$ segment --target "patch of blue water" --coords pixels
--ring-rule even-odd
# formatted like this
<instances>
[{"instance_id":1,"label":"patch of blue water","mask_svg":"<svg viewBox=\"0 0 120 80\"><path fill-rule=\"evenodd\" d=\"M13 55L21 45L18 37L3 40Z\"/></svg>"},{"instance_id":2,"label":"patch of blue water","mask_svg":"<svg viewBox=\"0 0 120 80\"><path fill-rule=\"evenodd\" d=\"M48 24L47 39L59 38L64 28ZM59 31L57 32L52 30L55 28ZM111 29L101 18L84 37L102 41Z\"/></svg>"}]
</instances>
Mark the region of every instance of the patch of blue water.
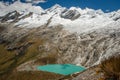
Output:
<instances>
[{"instance_id":1,"label":"patch of blue water","mask_svg":"<svg viewBox=\"0 0 120 80\"><path fill-rule=\"evenodd\" d=\"M50 65L38 66L37 69L43 71L51 72L59 74L66 75L72 74L77 72L81 72L85 70L85 68L81 66L77 66L72 64L48 64Z\"/></svg>"}]
</instances>

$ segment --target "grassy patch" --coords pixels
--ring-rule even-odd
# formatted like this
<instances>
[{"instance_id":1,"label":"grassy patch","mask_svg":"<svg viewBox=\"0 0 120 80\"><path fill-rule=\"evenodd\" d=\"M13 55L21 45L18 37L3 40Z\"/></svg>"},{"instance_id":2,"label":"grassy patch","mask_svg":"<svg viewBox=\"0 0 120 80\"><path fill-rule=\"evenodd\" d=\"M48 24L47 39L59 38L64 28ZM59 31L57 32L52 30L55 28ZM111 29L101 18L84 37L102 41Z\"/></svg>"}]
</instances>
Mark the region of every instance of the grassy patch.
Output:
<instances>
[{"instance_id":1,"label":"grassy patch","mask_svg":"<svg viewBox=\"0 0 120 80\"><path fill-rule=\"evenodd\" d=\"M36 61L35 60L35 64L41 65L50 64L55 64L57 60L55 57L45 57L41 58Z\"/></svg>"},{"instance_id":2,"label":"grassy patch","mask_svg":"<svg viewBox=\"0 0 120 80\"><path fill-rule=\"evenodd\" d=\"M6 50L4 45L0 45L0 73L2 73L8 70L9 67L13 64L15 55L15 52L11 51L8 51Z\"/></svg>"},{"instance_id":3,"label":"grassy patch","mask_svg":"<svg viewBox=\"0 0 120 80\"><path fill-rule=\"evenodd\" d=\"M63 76L61 75L60 75L52 73L39 71L34 71L26 72L28 71L24 71L20 72L12 72L11 74L7 74L0 77L0 80L57 80L61 77Z\"/></svg>"},{"instance_id":4,"label":"grassy patch","mask_svg":"<svg viewBox=\"0 0 120 80\"><path fill-rule=\"evenodd\" d=\"M108 59L105 59L104 62L103 60L99 66L101 71L99 72L102 72L104 74L104 78L101 79L106 80L120 80L120 54L118 55L113 56Z\"/></svg>"},{"instance_id":5,"label":"grassy patch","mask_svg":"<svg viewBox=\"0 0 120 80\"><path fill-rule=\"evenodd\" d=\"M17 42L16 44L20 44L17 46L21 46L19 45L24 44L27 42L31 42L30 41L35 43L29 46L29 47L25 49L25 53L24 54L19 56L20 55L16 56L16 50L12 51L8 51L6 48L6 45L2 44L0 44L0 74L6 71L11 69L12 70L16 67L25 62L31 60L35 59L38 54L40 54L40 52L38 48L39 45L43 44L42 40L38 39L24 39L26 40L21 43Z\"/></svg>"},{"instance_id":6,"label":"grassy patch","mask_svg":"<svg viewBox=\"0 0 120 80\"><path fill-rule=\"evenodd\" d=\"M43 44L42 40L38 39L36 39L31 42L34 42L34 44L33 44L26 49L25 55L20 57L18 60L18 64L20 64L29 60L33 59L39 54L40 54L39 48L38 50L39 45Z\"/></svg>"}]
</instances>

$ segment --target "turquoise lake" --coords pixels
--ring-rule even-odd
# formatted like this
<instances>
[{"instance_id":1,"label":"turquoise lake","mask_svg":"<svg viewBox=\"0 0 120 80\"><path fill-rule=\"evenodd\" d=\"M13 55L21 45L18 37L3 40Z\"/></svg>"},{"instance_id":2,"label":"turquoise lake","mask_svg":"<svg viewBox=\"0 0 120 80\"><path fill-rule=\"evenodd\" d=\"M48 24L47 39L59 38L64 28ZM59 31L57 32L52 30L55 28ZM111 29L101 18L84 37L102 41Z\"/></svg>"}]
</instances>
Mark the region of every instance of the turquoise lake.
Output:
<instances>
[{"instance_id":1,"label":"turquoise lake","mask_svg":"<svg viewBox=\"0 0 120 80\"><path fill-rule=\"evenodd\" d=\"M76 72L80 72L85 70L85 68L81 66L77 66L72 64L48 64L50 65L38 66L37 69L43 71L51 72L59 74L66 75L72 74Z\"/></svg>"}]
</instances>

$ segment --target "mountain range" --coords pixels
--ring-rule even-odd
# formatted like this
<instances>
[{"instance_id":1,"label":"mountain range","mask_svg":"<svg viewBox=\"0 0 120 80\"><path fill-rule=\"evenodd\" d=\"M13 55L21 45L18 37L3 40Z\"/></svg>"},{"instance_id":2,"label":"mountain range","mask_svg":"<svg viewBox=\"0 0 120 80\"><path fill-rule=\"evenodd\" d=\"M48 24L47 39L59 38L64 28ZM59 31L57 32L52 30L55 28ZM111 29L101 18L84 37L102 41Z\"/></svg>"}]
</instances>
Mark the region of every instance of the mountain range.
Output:
<instances>
[{"instance_id":1,"label":"mountain range","mask_svg":"<svg viewBox=\"0 0 120 80\"><path fill-rule=\"evenodd\" d=\"M1 53L0 60L0 75L4 75L0 78L0 80L19 80L18 77L21 80L24 80L26 77L28 80L33 79L30 77L33 73L33 78L35 80L43 79L44 80L49 80L48 76L51 80L57 79L55 80L66 80L62 78L60 79L60 77L62 77L66 78L66 76L58 75L54 74L55 76L54 75L50 73L39 72L34 68L38 65L52 64L57 63L61 64L68 63L85 66L87 69L85 72L77 74L77 77L72 78L67 76L68 80L89 80L90 78L93 80L97 80L100 76L101 78L101 73L95 76L92 74L96 74L95 70L100 68L97 67L101 64L101 62L114 56L116 57L119 56L120 48L120 40L119 42L120 36L120 10L115 11L107 13L106 13L101 10L97 10L86 8L87 9L82 9L78 7L72 7L68 9L57 4L52 7L47 9L43 9L39 6L34 6L29 3L22 3L18 1L17 1L12 4L8 5L7 5L1 2L0 3L0 51L1 49L0 55ZM44 79L40 76L37 75L39 74L43 75L48 77ZM11 75L5 74L7 73L11 73ZM20 77L24 74L24 75L27 75L23 77ZM31 73L28 72L30 71Z\"/></svg>"}]
</instances>

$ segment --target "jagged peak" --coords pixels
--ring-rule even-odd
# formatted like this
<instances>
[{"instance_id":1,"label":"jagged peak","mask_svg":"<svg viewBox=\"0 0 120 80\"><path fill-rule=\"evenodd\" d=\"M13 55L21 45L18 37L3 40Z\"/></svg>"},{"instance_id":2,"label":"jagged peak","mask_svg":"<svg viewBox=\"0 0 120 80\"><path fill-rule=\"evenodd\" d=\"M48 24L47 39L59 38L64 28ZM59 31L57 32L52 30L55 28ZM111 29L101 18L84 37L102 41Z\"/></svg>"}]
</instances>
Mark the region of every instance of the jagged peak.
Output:
<instances>
[{"instance_id":1,"label":"jagged peak","mask_svg":"<svg viewBox=\"0 0 120 80\"><path fill-rule=\"evenodd\" d=\"M52 6L52 8L62 8L62 6L58 4L54 4L56 5Z\"/></svg>"},{"instance_id":2,"label":"jagged peak","mask_svg":"<svg viewBox=\"0 0 120 80\"><path fill-rule=\"evenodd\" d=\"M55 10L59 8L63 8L61 5L57 4L56 4L51 7L46 10Z\"/></svg>"},{"instance_id":3,"label":"jagged peak","mask_svg":"<svg viewBox=\"0 0 120 80\"><path fill-rule=\"evenodd\" d=\"M62 5L56 4L55 5L45 10L48 12L59 13L60 13L66 9L67 8L60 6Z\"/></svg>"},{"instance_id":4,"label":"jagged peak","mask_svg":"<svg viewBox=\"0 0 120 80\"><path fill-rule=\"evenodd\" d=\"M89 8L81 9L83 8L77 7L70 7L69 10L75 10L79 12L81 14L89 14L87 15L95 14L99 14L100 15L105 13L100 9L96 10Z\"/></svg>"}]
</instances>

